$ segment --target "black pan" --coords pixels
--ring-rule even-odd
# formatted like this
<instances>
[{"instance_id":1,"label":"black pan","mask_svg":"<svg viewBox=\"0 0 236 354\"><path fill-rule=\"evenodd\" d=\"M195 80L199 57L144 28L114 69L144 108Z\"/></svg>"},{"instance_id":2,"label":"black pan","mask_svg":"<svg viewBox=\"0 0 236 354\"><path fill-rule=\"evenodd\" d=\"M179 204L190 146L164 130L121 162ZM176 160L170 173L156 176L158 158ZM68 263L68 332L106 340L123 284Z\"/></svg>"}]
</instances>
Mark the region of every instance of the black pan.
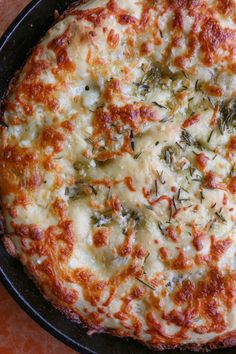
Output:
<instances>
[{"instance_id":1,"label":"black pan","mask_svg":"<svg viewBox=\"0 0 236 354\"><path fill-rule=\"evenodd\" d=\"M14 298L27 313L45 329L61 341L83 354L150 354L154 352L132 340L116 338L105 334L95 334L91 336L87 334L87 330L83 325L74 323L69 320L42 297L32 281L26 275L23 268L19 262L8 255L0 242L0 279ZM3 97L10 80L14 74L23 64L29 52L52 24L54 20L54 10L57 9L61 13L74 0L34 0L29 4L17 18L0 40L0 102ZM224 349L213 351L219 354L231 354L235 353L235 348L230 349ZM161 353L172 354L180 354L179 350L173 350ZM191 354L187 350L185 354Z\"/></svg>"}]
</instances>

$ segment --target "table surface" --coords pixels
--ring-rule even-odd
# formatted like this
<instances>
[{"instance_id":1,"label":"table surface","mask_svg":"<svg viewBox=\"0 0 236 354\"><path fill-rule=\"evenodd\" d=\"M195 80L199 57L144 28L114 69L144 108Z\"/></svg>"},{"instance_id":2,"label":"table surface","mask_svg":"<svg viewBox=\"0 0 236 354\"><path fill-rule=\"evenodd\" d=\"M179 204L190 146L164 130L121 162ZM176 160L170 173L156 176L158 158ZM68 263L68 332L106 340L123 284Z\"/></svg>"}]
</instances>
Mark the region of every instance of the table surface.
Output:
<instances>
[{"instance_id":1,"label":"table surface","mask_svg":"<svg viewBox=\"0 0 236 354\"><path fill-rule=\"evenodd\" d=\"M45 331L26 314L15 302L5 290L0 282L0 354L75 354L75 351L74 351L57 340ZM28 0L0 0L0 37L23 7L31 1Z\"/></svg>"}]
</instances>

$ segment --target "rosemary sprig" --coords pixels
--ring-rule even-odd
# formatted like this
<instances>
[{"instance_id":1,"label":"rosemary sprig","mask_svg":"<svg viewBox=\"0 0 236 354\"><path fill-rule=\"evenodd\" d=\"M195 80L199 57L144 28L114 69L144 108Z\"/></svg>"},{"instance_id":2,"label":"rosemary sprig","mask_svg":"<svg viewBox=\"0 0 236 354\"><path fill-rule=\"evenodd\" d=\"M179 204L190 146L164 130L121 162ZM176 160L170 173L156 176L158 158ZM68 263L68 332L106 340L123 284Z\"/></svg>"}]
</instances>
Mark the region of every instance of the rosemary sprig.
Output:
<instances>
[{"instance_id":1,"label":"rosemary sprig","mask_svg":"<svg viewBox=\"0 0 236 354\"><path fill-rule=\"evenodd\" d=\"M93 185L89 185L89 186L91 189L94 195L97 195L98 194L97 191Z\"/></svg>"},{"instance_id":2,"label":"rosemary sprig","mask_svg":"<svg viewBox=\"0 0 236 354\"><path fill-rule=\"evenodd\" d=\"M183 75L187 80L188 78L188 77L184 70L182 70Z\"/></svg>"},{"instance_id":3,"label":"rosemary sprig","mask_svg":"<svg viewBox=\"0 0 236 354\"><path fill-rule=\"evenodd\" d=\"M165 117L158 122L162 123L165 123L169 121L170 119L170 117L166 116L168 117Z\"/></svg>"},{"instance_id":4,"label":"rosemary sprig","mask_svg":"<svg viewBox=\"0 0 236 354\"><path fill-rule=\"evenodd\" d=\"M157 198L158 195L158 185L157 180L156 178L154 182L155 186L155 194Z\"/></svg>"},{"instance_id":5,"label":"rosemary sprig","mask_svg":"<svg viewBox=\"0 0 236 354\"><path fill-rule=\"evenodd\" d=\"M155 66L152 67L152 68L145 73L140 82L136 83L134 83L135 85L138 89L140 93L140 94L144 96L150 92L150 89L157 87L161 78L161 73L159 69Z\"/></svg>"},{"instance_id":6,"label":"rosemary sprig","mask_svg":"<svg viewBox=\"0 0 236 354\"><path fill-rule=\"evenodd\" d=\"M168 108L162 105L161 105L158 103L154 101L155 102L152 102L154 105L162 109L166 109L167 111Z\"/></svg>"},{"instance_id":7,"label":"rosemary sprig","mask_svg":"<svg viewBox=\"0 0 236 354\"><path fill-rule=\"evenodd\" d=\"M136 160L141 156L142 152L137 153L135 156L134 154L134 159Z\"/></svg>"},{"instance_id":8,"label":"rosemary sprig","mask_svg":"<svg viewBox=\"0 0 236 354\"><path fill-rule=\"evenodd\" d=\"M212 137L214 132L214 129L212 129L210 134L207 140L208 143L210 143Z\"/></svg>"},{"instance_id":9,"label":"rosemary sprig","mask_svg":"<svg viewBox=\"0 0 236 354\"><path fill-rule=\"evenodd\" d=\"M109 200L111 195L111 187L108 188L107 200Z\"/></svg>"},{"instance_id":10,"label":"rosemary sprig","mask_svg":"<svg viewBox=\"0 0 236 354\"><path fill-rule=\"evenodd\" d=\"M157 174L160 181L160 183L164 185L166 182L163 178L163 172L162 170L161 175L157 170Z\"/></svg>"},{"instance_id":11,"label":"rosemary sprig","mask_svg":"<svg viewBox=\"0 0 236 354\"><path fill-rule=\"evenodd\" d=\"M200 191L200 194L201 204L202 202L205 198L205 197L202 191Z\"/></svg>"},{"instance_id":12,"label":"rosemary sprig","mask_svg":"<svg viewBox=\"0 0 236 354\"><path fill-rule=\"evenodd\" d=\"M226 220L223 215L222 216L221 210L217 212L215 212L215 214L222 222L226 222Z\"/></svg>"},{"instance_id":13,"label":"rosemary sprig","mask_svg":"<svg viewBox=\"0 0 236 354\"><path fill-rule=\"evenodd\" d=\"M177 141L176 144L183 152L184 150L183 146L181 146Z\"/></svg>"},{"instance_id":14,"label":"rosemary sprig","mask_svg":"<svg viewBox=\"0 0 236 354\"><path fill-rule=\"evenodd\" d=\"M136 277L136 281L137 280L141 283L149 288L154 291L157 289L153 287L153 286L142 279Z\"/></svg>"},{"instance_id":15,"label":"rosemary sprig","mask_svg":"<svg viewBox=\"0 0 236 354\"><path fill-rule=\"evenodd\" d=\"M181 189L179 187L177 195L177 199L179 202L180 197Z\"/></svg>"},{"instance_id":16,"label":"rosemary sprig","mask_svg":"<svg viewBox=\"0 0 236 354\"><path fill-rule=\"evenodd\" d=\"M196 176L196 178L193 178L192 181L202 183L202 177L200 176Z\"/></svg>"},{"instance_id":17,"label":"rosemary sprig","mask_svg":"<svg viewBox=\"0 0 236 354\"><path fill-rule=\"evenodd\" d=\"M181 137L181 141L185 143L189 146L195 145L194 144L195 142L192 136L187 130L183 129L182 132Z\"/></svg>"},{"instance_id":18,"label":"rosemary sprig","mask_svg":"<svg viewBox=\"0 0 236 354\"><path fill-rule=\"evenodd\" d=\"M199 89L199 85L198 87L199 80L197 80L195 84L195 91L198 91Z\"/></svg>"},{"instance_id":19,"label":"rosemary sprig","mask_svg":"<svg viewBox=\"0 0 236 354\"><path fill-rule=\"evenodd\" d=\"M150 256L150 252L149 251L145 257L142 268L143 269L143 273L146 275L147 274L144 269L145 264L149 256Z\"/></svg>"},{"instance_id":20,"label":"rosemary sprig","mask_svg":"<svg viewBox=\"0 0 236 354\"><path fill-rule=\"evenodd\" d=\"M150 256L150 252L148 252L144 260L144 264L145 264L149 256Z\"/></svg>"},{"instance_id":21,"label":"rosemary sprig","mask_svg":"<svg viewBox=\"0 0 236 354\"><path fill-rule=\"evenodd\" d=\"M186 198L180 197L181 193L181 189L182 190L186 193L190 193L188 191L181 187L180 187L177 194L177 198L178 202L182 203L180 202L190 201L190 198Z\"/></svg>"},{"instance_id":22,"label":"rosemary sprig","mask_svg":"<svg viewBox=\"0 0 236 354\"><path fill-rule=\"evenodd\" d=\"M173 205L175 210L177 211L176 202L175 203L175 199L174 195L172 199Z\"/></svg>"},{"instance_id":23,"label":"rosemary sprig","mask_svg":"<svg viewBox=\"0 0 236 354\"><path fill-rule=\"evenodd\" d=\"M229 177L233 177L234 173L235 165L234 163L231 168L229 173Z\"/></svg>"},{"instance_id":24,"label":"rosemary sprig","mask_svg":"<svg viewBox=\"0 0 236 354\"><path fill-rule=\"evenodd\" d=\"M199 154L193 150L192 149L192 153L196 155L197 156L199 156Z\"/></svg>"},{"instance_id":25,"label":"rosemary sprig","mask_svg":"<svg viewBox=\"0 0 236 354\"><path fill-rule=\"evenodd\" d=\"M107 211L108 215L104 215L106 214L96 214L92 216L92 218L94 222L94 226L97 227L98 227L109 224L112 220L112 216L109 215L110 213L111 215L111 211Z\"/></svg>"},{"instance_id":26,"label":"rosemary sprig","mask_svg":"<svg viewBox=\"0 0 236 354\"><path fill-rule=\"evenodd\" d=\"M213 107L211 108L214 108L214 105L210 97L209 96L207 97L209 102L211 103L209 104Z\"/></svg>"},{"instance_id":27,"label":"rosemary sprig","mask_svg":"<svg viewBox=\"0 0 236 354\"><path fill-rule=\"evenodd\" d=\"M161 223L158 223L158 227L161 232L162 235L165 236Z\"/></svg>"},{"instance_id":28,"label":"rosemary sprig","mask_svg":"<svg viewBox=\"0 0 236 354\"><path fill-rule=\"evenodd\" d=\"M218 120L218 127L221 134L222 136L225 132L225 131L236 128L236 107L235 100L232 100L228 102L224 102L221 104L220 113Z\"/></svg>"},{"instance_id":29,"label":"rosemary sprig","mask_svg":"<svg viewBox=\"0 0 236 354\"><path fill-rule=\"evenodd\" d=\"M194 167L190 166L189 168L190 176L193 177L193 175L196 170Z\"/></svg>"},{"instance_id":30,"label":"rosemary sprig","mask_svg":"<svg viewBox=\"0 0 236 354\"><path fill-rule=\"evenodd\" d=\"M131 147L134 152L135 149L135 143L133 129L131 129L130 132L130 141Z\"/></svg>"},{"instance_id":31,"label":"rosemary sprig","mask_svg":"<svg viewBox=\"0 0 236 354\"><path fill-rule=\"evenodd\" d=\"M153 206L145 204L144 205L148 210L152 210L153 211L154 210Z\"/></svg>"},{"instance_id":32,"label":"rosemary sprig","mask_svg":"<svg viewBox=\"0 0 236 354\"><path fill-rule=\"evenodd\" d=\"M174 153L172 149L170 148L166 148L165 152L164 153L164 159L168 166L169 165L171 167L173 161L173 157Z\"/></svg>"}]
</instances>

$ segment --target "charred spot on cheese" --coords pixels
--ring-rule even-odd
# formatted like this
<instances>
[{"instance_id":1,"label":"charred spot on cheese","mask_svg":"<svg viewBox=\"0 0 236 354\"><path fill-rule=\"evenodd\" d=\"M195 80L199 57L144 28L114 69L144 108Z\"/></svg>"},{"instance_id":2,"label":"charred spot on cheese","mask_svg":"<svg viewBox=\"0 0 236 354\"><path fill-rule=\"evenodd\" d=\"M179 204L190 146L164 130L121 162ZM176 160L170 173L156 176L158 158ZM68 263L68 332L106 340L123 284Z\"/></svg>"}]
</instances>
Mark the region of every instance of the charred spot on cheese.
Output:
<instances>
[{"instance_id":1,"label":"charred spot on cheese","mask_svg":"<svg viewBox=\"0 0 236 354\"><path fill-rule=\"evenodd\" d=\"M156 349L180 348L211 348L234 343L236 327L235 306L236 295L235 224L236 173L235 169L236 147L235 58L236 28L233 1L141 0L95 0L71 7L51 29L34 50L22 70L11 85L1 112L0 127L0 190L2 214L0 221L0 235L7 252L20 260L46 297L73 319L80 320L97 331L108 331L115 335L132 337Z\"/></svg>"}]
</instances>

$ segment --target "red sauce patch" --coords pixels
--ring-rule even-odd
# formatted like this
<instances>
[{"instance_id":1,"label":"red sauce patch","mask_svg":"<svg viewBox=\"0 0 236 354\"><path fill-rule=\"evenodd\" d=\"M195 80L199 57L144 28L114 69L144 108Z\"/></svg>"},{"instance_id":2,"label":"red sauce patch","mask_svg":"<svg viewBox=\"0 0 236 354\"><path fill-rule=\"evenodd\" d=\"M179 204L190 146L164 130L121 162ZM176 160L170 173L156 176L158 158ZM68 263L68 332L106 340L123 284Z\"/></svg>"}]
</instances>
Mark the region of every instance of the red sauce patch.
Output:
<instances>
[{"instance_id":1,"label":"red sauce patch","mask_svg":"<svg viewBox=\"0 0 236 354\"><path fill-rule=\"evenodd\" d=\"M136 188L134 184L133 178L132 176L129 176L125 177L124 181L126 185L129 189L130 191L135 192L136 190Z\"/></svg>"},{"instance_id":2,"label":"red sauce patch","mask_svg":"<svg viewBox=\"0 0 236 354\"><path fill-rule=\"evenodd\" d=\"M232 243L232 240L229 238L222 240L218 240L218 242L213 234L211 237L211 242L210 255L213 261L219 261L219 259L223 257L224 253L228 250Z\"/></svg>"},{"instance_id":3,"label":"red sauce patch","mask_svg":"<svg viewBox=\"0 0 236 354\"><path fill-rule=\"evenodd\" d=\"M176 11L175 12L175 16L173 22L173 27L176 31L177 28L178 30L183 31L184 27L184 18L182 10L181 9Z\"/></svg>"},{"instance_id":4,"label":"red sauce patch","mask_svg":"<svg viewBox=\"0 0 236 354\"><path fill-rule=\"evenodd\" d=\"M235 3L231 0L217 0L217 9L219 12L221 14L225 16L229 16L234 14L235 10Z\"/></svg>"},{"instance_id":5,"label":"red sauce patch","mask_svg":"<svg viewBox=\"0 0 236 354\"><path fill-rule=\"evenodd\" d=\"M137 244L138 245L134 246L133 252L132 254L132 258L136 258L141 259L145 258L146 255L147 257L147 252L141 245Z\"/></svg>"},{"instance_id":6,"label":"red sauce patch","mask_svg":"<svg viewBox=\"0 0 236 354\"><path fill-rule=\"evenodd\" d=\"M65 129L67 132L72 133L74 131L75 127L75 123L71 120L67 120L63 122L62 121L61 127Z\"/></svg>"},{"instance_id":7,"label":"red sauce patch","mask_svg":"<svg viewBox=\"0 0 236 354\"><path fill-rule=\"evenodd\" d=\"M206 19L202 26L202 30L199 34L199 40L201 44L201 49L203 53L203 60L205 64L210 65L214 63L216 56L217 50L220 48L227 50L230 50L231 44L235 39L235 33L231 30L226 28L222 28L216 20L210 17Z\"/></svg>"},{"instance_id":8,"label":"red sauce patch","mask_svg":"<svg viewBox=\"0 0 236 354\"><path fill-rule=\"evenodd\" d=\"M112 196L109 200L105 201L107 202L105 203L106 207L111 208L111 209L115 214L119 213L122 209L122 207L120 199L116 196Z\"/></svg>"},{"instance_id":9,"label":"red sauce patch","mask_svg":"<svg viewBox=\"0 0 236 354\"><path fill-rule=\"evenodd\" d=\"M192 266L193 264L191 260L186 257L183 250L180 250L179 253L178 257L172 261L172 267L170 268L177 270L186 270L192 268Z\"/></svg>"},{"instance_id":10,"label":"red sauce patch","mask_svg":"<svg viewBox=\"0 0 236 354\"><path fill-rule=\"evenodd\" d=\"M205 232L203 230L197 229L195 225L193 223L192 228L193 244L196 250L199 251L203 249L203 245L202 240L203 240L205 236Z\"/></svg>"},{"instance_id":11,"label":"red sauce patch","mask_svg":"<svg viewBox=\"0 0 236 354\"><path fill-rule=\"evenodd\" d=\"M152 107L144 105L134 104L128 104L122 107L112 106L111 106L110 110L113 122L114 121L121 120L123 124L127 124L131 127L135 129L137 129L141 127L141 126L144 122L153 121L159 120L156 113L153 109Z\"/></svg>"},{"instance_id":12,"label":"red sauce patch","mask_svg":"<svg viewBox=\"0 0 236 354\"><path fill-rule=\"evenodd\" d=\"M197 155L195 159L196 165L199 170L204 171L206 167L209 160L209 159L202 151L201 153Z\"/></svg>"},{"instance_id":13,"label":"red sauce patch","mask_svg":"<svg viewBox=\"0 0 236 354\"><path fill-rule=\"evenodd\" d=\"M148 56L152 54L154 49L153 43L149 41L150 42L146 42L142 43L141 48L141 54L144 55Z\"/></svg>"},{"instance_id":14,"label":"red sauce patch","mask_svg":"<svg viewBox=\"0 0 236 354\"><path fill-rule=\"evenodd\" d=\"M175 230L173 226L168 226L166 230L167 232L167 237L173 241L176 242L178 242L178 235L176 229Z\"/></svg>"},{"instance_id":15,"label":"red sauce patch","mask_svg":"<svg viewBox=\"0 0 236 354\"><path fill-rule=\"evenodd\" d=\"M204 179L205 185L206 187L212 189L219 189L224 190L226 189L226 185L220 181L220 179L215 173L210 171L205 176L205 181Z\"/></svg>"},{"instance_id":16,"label":"red sauce patch","mask_svg":"<svg viewBox=\"0 0 236 354\"><path fill-rule=\"evenodd\" d=\"M182 125L182 128L186 128L195 124L200 121L201 117L201 115L197 113L196 113L185 120Z\"/></svg>"},{"instance_id":17,"label":"red sauce patch","mask_svg":"<svg viewBox=\"0 0 236 354\"><path fill-rule=\"evenodd\" d=\"M161 247L159 250L159 255L162 261L164 262L168 262L169 258L169 249L165 247Z\"/></svg>"},{"instance_id":18,"label":"red sauce patch","mask_svg":"<svg viewBox=\"0 0 236 354\"><path fill-rule=\"evenodd\" d=\"M60 219L64 219L65 218L67 213L68 205L63 199L57 198L56 199L52 205L54 212Z\"/></svg>"},{"instance_id":19,"label":"red sauce patch","mask_svg":"<svg viewBox=\"0 0 236 354\"><path fill-rule=\"evenodd\" d=\"M174 295L173 296L174 300L177 304L186 303L190 304L194 299L195 288L195 284L189 280L185 280L181 285L181 287L175 291Z\"/></svg>"},{"instance_id":20,"label":"red sauce patch","mask_svg":"<svg viewBox=\"0 0 236 354\"><path fill-rule=\"evenodd\" d=\"M214 128L215 127L217 123L220 110L219 104L218 106L217 104L214 108L213 114L211 119L210 124L211 128Z\"/></svg>"},{"instance_id":21,"label":"red sauce patch","mask_svg":"<svg viewBox=\"0 0 236 354\"><path fill-rule=\"evenodd\" d=\"M229 191L233 194L236 194L236 176L232 176L234 177L231 177L228 183L228 187Z\"/></svg>"},{"instance_id":22,"label":"red sauce patch","mask_svg":"<svg viewBox=\"0 0 236 354\"><path fill-rule=\"evenodd\" d=\"M177 56L174 60L174 65L177 67L181 69L185 69L186 66L188 62L188 58L184 56Z\"/></svg>"},{"instance_id":23,"label":"red sauce patch","mask_svg":"<svg viewBox=\"0 0 236 354\"><path fill-rule=\"evenodd\" d=\"M131 255L133 247L132 246L132 240L135 235L135 223L132 223L129 227L125 235L125 240L123 244L118 248L118 254L123 257L127 257L127 256Z\"/></svg>"},{"instance_id":24,"label":"red sauce patch","mask_svg":"<svg viewBox=\"0 0 236 354\"><path fill-rule=\"evenodd\" d=\"M138 20L133 16L126 14L122 14L118 16L118 22L122 25L128 25L132 24L133 25L138 24Z\"/></svg>"},{"instance_id":25,"label":"red sauce patch","mask_svg":"<svg viewBox=\"0 0 236 354\"><path fill-rule=\"evenodd\" d=\"M61 132L57 129L53 127L47 126L48 127L44 127L41 137L41 143L42 147L47 148L45 147L51 146L53 149L55 153L57 153L63 150L63 146L66 138L65 134Z\"/></svg>"},{"instance_id":26,"label":"red sauce patch","mask_svg":"<svg viewBox=\"0 0 236 354\"><path fill-rule=\"evenodd\" d=\"M151 196L151 191L149 191L144 187L143 186L142 191L145 198L146 198L150 205L154 205L159 203L165 201L168 203L170 210L174 201L167 195L163 195L155 199L152 199Z\"/></svg>"},{"instance_id":27,"label":"red sauce patch","mask_svg":"<svg viewBox=\"0 0 236 354\"><path fill-rule=\"evenodd\" d=\"M109 236L111 232L110 228L104 227L100 227L94 232L93 237L93 243L96 248L99 248L107 246L109 241Z\"/></svg>"},{"instance_id":28,"label":"red sauce patch","mask_svg":"<svg viewBox=\"0 0 236 354\"><path fill-rule=\"evenodd\" d=\"M228 146L228 148L229 152L235 154L236 152L236 136L232 136L229 141Z\"/></svg>"},{"instance_id":29,"label":"red sauce patch","mask_svg":"<svg viewBox=\"0 0 236 354\"><path fill-rule=\"evenodd\" d=\"M214 85L207 85L205 88L206 91L209 95L217 97L220 97L224 95L224 91L218 86Z\"/></svg>"},{"instance_id":30,"label":"red sauce patch","mask_svg":"<svg viewBox=\"0 0 236 354\"><path fill-rule=\"evenodd\" d=\"M111 29L108 35L107 40L109 46L113 49L117 47L119 43L120 39L120 38L119 34L116 34L114 30L115 29Z\"/></svg>"},{"instance_id":31,"label":"red sauce patch","mask_svg":"<svg viewBox=\"0 0 236 354\"><path fill-rule=\"evenodd\" d=\"M103 96L106 101L111 101L114 96L121 93L120 82L118 79L113 79L108 82L104 91Z\"/></svg>"}]
</instances>

